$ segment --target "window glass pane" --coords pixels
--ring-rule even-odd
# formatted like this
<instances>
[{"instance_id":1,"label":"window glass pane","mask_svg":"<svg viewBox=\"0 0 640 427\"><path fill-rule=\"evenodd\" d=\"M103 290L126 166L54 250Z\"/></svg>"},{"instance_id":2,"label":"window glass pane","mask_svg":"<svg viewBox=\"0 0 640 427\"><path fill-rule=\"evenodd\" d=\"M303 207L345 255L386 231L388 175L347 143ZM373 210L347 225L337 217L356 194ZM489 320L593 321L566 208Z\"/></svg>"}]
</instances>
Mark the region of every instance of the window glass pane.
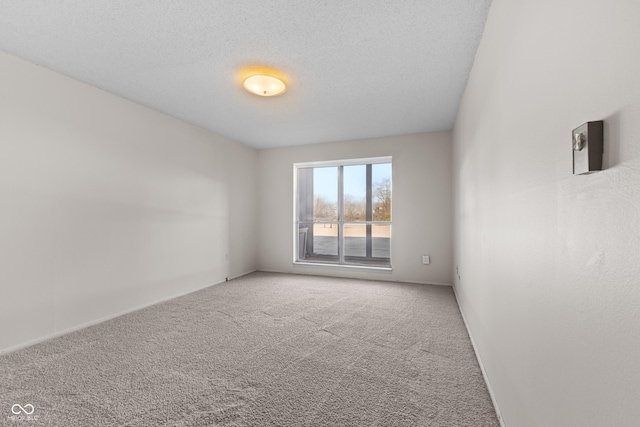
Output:
<instances>
[{"instance_id":1,"label":"window glass pane","mask_svg":"<svg viewBox=\"0 0 640 427\"><path fill-rule=\"evenodd\" d=\"M373 221L391 221L391 163L385 163L381 164L372 164L372 195Z\"/></svg>"},{"instance_id":2,"label":"window glass pane","mask_svg":"<svg viewBox=\"0 0 640 427\"><path fill-rule=\"evenodd\" d=\"M387 262L390 262L390 232L391 226L387 224L383 225L373 224L372 227L372 258L382 258L387 260Z\"/></svg>"},{"instance_id":3,"label":"window glass pane","mask_svg":"<svg viewBox=\"0 0 640 427\"><path fill-rule=\"evenodd\" d=\"M328 224L319 224L317 223L313 225L313 248L311 256L313 257L318 256L327 256L338 257L338 223Z\"/></svg>"},{"instance_id":4,"label":"window glass pane","mask_svg":"<svg viewBox=\"0 0 640 427\"><path fill-rule=\"evenodd\" d=\"M298 261L302 261L308 258L311 251L311 240L310 242L311 231L310 230L313 224L307 223L298 223L298 238L296 244L297 245L296 258Z\"/></svg>"},{"instance_id":5,"label":"window glass pane","mask_svg":"<svg viewBox=\"0 0 640 427\"><path fill-rule=\"evenodd\" d=\"M350 257L366 257L366 224L344 224L344 231L345 239L344 237L345 256Z\"/></svg>"},{"instance_id":6,"label":"window glass pane","mask_svg":"<svg viewBox=\"0 0 640 427\"><path fill-rule=\"evenodd\" d=\"M344 211L344 221L366 221L366 165L343 166L343 185L344 203L343 207Z\"/></svg>"},{"instance_id":7,"label":"window glass pane","mask_svg":"<svg viewBox=\"0 0 640 427\"><path fill-rule=\"evenodd\" d=\"M338 167L323 167L321 168L313 168L313 217L314 221L338 221Z\"/></svg>"},{"instance_id":8,"label":"window glass pane","mask_svg":"<svg viewBox=\"0 0 640 427\"><path fill-rule=\"evenodd\" d=\"M300 168L297 172L297 205L296 203L297 211L297 217L298 221L313 221L313 168Z\"/></svg>"}]
</instances>

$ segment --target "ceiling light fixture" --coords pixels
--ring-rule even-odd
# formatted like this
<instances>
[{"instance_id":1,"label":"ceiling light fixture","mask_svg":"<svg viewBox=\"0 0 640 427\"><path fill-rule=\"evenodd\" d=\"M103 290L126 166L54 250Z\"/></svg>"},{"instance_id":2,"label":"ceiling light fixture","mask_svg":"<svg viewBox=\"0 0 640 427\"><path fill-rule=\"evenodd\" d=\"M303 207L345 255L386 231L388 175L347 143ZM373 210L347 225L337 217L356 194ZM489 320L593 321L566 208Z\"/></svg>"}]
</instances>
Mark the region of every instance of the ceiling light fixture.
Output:
<instances>
[{"instance_id":1,"label":"ceiling light fixture","mask_svg":"<svg viewBox=\"0 0 640 427\"><path fill-rule=\"evenodd\" d=\"M246 78L243 82L243 85L246 90L254 94L261 96L276 96L286 92L286 85L281 79L265 74L256 74Z\"/></svg>"}]
</instances>

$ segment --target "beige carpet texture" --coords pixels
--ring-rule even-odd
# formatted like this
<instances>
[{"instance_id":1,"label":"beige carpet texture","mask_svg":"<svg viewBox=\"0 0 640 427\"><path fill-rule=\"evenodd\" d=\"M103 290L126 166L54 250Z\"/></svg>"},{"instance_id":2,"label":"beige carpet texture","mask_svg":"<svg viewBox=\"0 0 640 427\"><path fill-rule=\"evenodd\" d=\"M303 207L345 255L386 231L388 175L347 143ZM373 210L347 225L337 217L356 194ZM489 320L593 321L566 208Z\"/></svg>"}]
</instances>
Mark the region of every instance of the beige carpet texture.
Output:
<instances>
[{"instance_id":1,"label":"beige carpet texture","mask_svg":"<svg viewBox=\"0 0 640 427\"><path fill-rule=\"evenodd\" d=\"M452 291L449 287L258 272L104 322L0 357L0 425L25 426L425 426L500 426Z\"/></svg>"}]
</instances>

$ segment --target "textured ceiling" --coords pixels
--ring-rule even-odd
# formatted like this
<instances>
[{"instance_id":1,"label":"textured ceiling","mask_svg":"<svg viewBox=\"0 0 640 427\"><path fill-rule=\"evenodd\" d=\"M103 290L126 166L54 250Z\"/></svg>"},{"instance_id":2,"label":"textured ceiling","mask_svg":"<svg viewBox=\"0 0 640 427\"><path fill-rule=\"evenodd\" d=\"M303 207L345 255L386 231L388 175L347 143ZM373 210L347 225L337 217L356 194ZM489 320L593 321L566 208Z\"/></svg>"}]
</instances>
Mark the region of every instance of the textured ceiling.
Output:
<instances>
[{"instance_id":1,"label":"textured ceiling","mask_svg":"<svg viewBox=\"0 0 640 427\"><path fill-rule=\"evenodd\" d=\"M90 0L0 0L0 49L144 105L166 113L259 149L263 148L446 130L451 129L484 27L491 0L187 0ZM282 71L289 88L281 97L264 98L246 93L241 84L244 69L254 66L268 66Z\"/></svg>"}]
</instances>

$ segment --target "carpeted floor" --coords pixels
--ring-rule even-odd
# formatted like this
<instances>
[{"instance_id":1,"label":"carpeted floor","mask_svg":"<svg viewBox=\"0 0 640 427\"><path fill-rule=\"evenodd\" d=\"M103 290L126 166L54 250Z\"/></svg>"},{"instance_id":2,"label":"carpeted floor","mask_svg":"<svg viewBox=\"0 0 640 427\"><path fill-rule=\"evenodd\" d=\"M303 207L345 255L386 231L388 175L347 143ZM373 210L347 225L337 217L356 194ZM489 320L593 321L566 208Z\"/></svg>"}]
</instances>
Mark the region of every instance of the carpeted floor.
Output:
<instances>
[{"instance_id":1,"label":"carpeted floor","mask_svg":"<svg viewBox=\"0 0 640 427\"><path fill-rule=\"evenodd\" d=\"M47 426L395 426L499 426L498 421L451 289L447 287L264 273L256 273L160 304L0 357L0 425Z\"/></svg>"}]
</instances>

